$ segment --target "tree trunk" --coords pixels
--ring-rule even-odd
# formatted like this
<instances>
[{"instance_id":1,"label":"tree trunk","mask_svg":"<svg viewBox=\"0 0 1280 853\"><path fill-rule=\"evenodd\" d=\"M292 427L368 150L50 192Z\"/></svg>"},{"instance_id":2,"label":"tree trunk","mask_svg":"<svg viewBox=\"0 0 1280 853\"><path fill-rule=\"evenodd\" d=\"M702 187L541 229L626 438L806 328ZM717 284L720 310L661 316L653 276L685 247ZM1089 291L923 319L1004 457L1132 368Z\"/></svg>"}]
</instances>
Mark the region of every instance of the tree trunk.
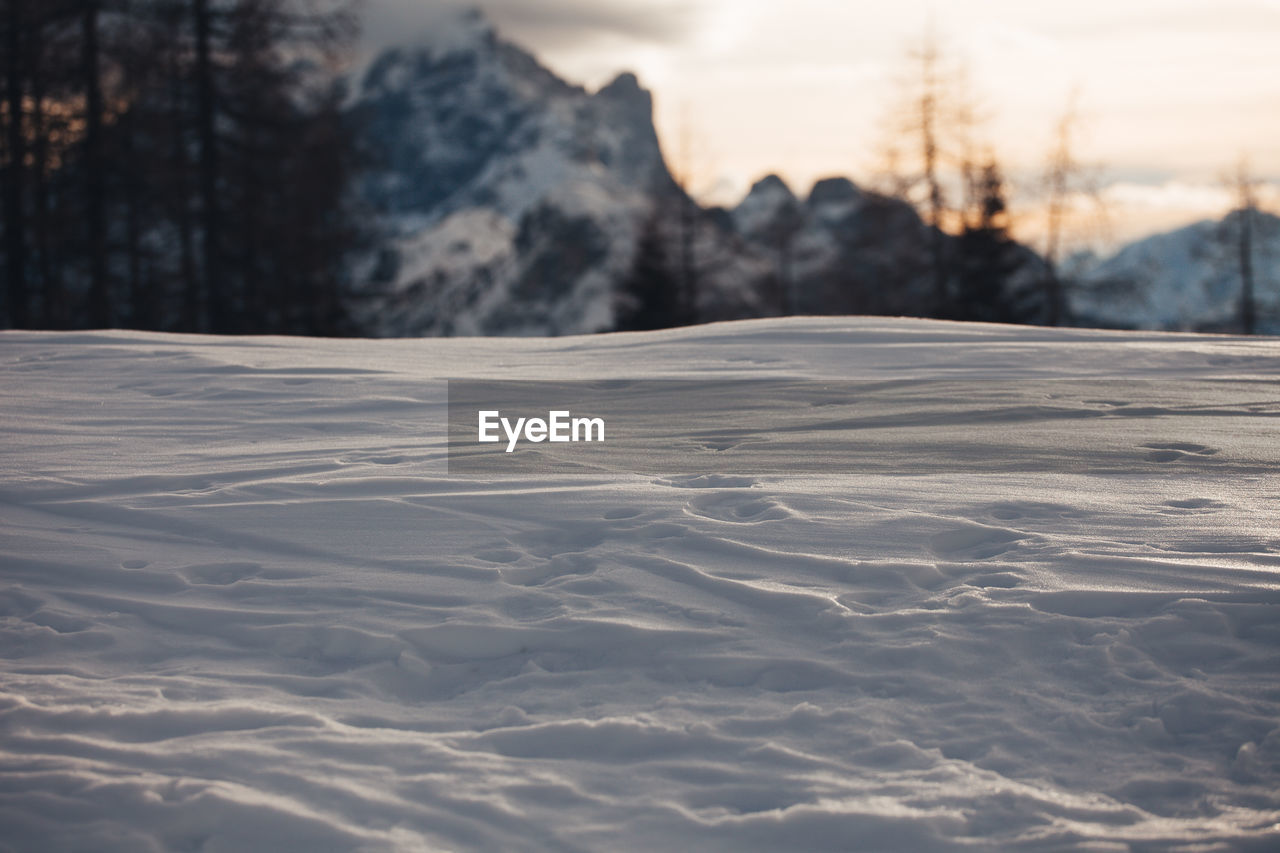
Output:
<instances>
[{"instance_id":1,"label":"tree trunk","mask_svg":"<svg viewBox=\"0 0 1280 853\"><path fill-rule=\"evenodd\" d=\"M695 239L696 221L694 215L694 203L681 186L680 203L681 245L681 293L674 325L679 326L690 325L697 321L697 307L699 287Z\"/></svg>"},{"instance_id":2,"label":"tree trunk","mask_svg":"<svg viewBox=\"0 0 1280 853\"><path fill-rule=\"evenodd\" d=\"M131 108L121 119L121 137L123 151L126 215L126 234L128 269L128 286L131 309L131 324L134 328L147 329L153 328L152 301L149 289L143 281L142 266L141 232L142 228L141 191L139 180L141 165L138 161L136 150L136 120Z\"/></svg>"},{"instance_id":3,"label":"tree trunk","mask_svg":"<svg viewBox=\"0 0 1280 853\"><path fill-rule=\"evenodd\" d=\"M48 182L49 158L49 131L45 111L45 93L42 63L44 47L41 28L34 27L30 43L30 63L32 86L32 120L33 208L34 246L37 259L36 266L42 305L41 322L46 329L62 328L67 322L61 276L61 262L55 263L50 234L51 227L50 190Z\"/></svg>"},{"instance_id":4,"label":"tree trunk","mask_svg":"<svg viewBox=\"0 0 1280 853\"><path fill-rule=\"evenodd\" d=\"M945 253L945 237L942 229L943 207L943 194L937 170L938 149L934 126L936 103L932 96L927 96L922 103L922 138L926 185L929 193L928 206L928 224L931 228L930 241L930 252L933 277L935 307L933 316L946 317L950 310Z\"/></svg>"},{"instance_id":5,"label":"tree trunk","mask_svg":"<svg viewBox=\"0 0 1280 853\"><path fill-rule=\"evenodd\" d=\"M27 325L26 240L24 224L24 178L26 156L23 95L23 57L22 53L26 5L22 0L8 0L6 20L6 54L7 150L8 158L4 193L7 302L10 326L23 329Z\"/></svg>"},{"instance_id":6,"label":"tree trunk","mask_svg":"<svg viewBox=\"0 0 1280 853\"><path fill-rule=\"evenodd\" d=\"M201 330L201 280L198 274L191 208L190 162L187 150L187 115L184 110L184 82L183 67L176 52L168 56L167 69L170 82L168 128L170 134L171 184L165 187L166 205L171 214L178 233L180 290L181 297L179 318L171 327L186 332L197 332Z\"/></svg>"},{"instance_id":7,"label":"tree trunk","mask_svg":"<svg viewBox=\"0 0 1280 853\"><path fill-rule=\"evenodd\" d=\"M1056 264L1051 261L1046 261L1045 294L1045 324L1049 326L1056 326L1061 325L1064 311L1062 288L1062 284L1058 274Z\"/></svg>"},{"instance_id":8,"label":"tree trunk","mask_svg":"<svg viewBox=\"0 0 1280 853\"><path fill-rule=\"evenodd\" d=\"M1247 335L1255 334L1256 319L1255 314L1253 269L1252 264L1253 222L1253 207L1243 207L1239 213L1240 218L1239 231L1239 262L1242 287L1241 296L1241 320L1242 332Z\"/></svg>"},{"instance_id":9,"label":"tree trunk","mask_svg":"<svg viewBox=\"0 0 1280 853\"><path fill-rule=\"evenodd\" d=\"M143 251L141 241L144 215L142 177L145 172L138 158L139 127L138 118L142 102L142 98L134 98L125 107L118 120L117 132L121 162L119 171L121 177L125 210L125 253L127 261L127 289L129 304L129 324L132 328L145 329L154 328L152 295L142 272ZM140 92L140 68L143 60L136 52L126 49L119 64L123 88L127 93Z\"/></svg>"},{"instance_id":10,"label":"tree trunk","mask_svg":"<svg viewBox=\"0 0 1280 853\"><path fill-rule=\"evenodd\" d=\"M89 323L92 327L105 328L111 325L107 288L105 188L102 130L102 97L99 67L98 28L99 7L96 0L90 0L83 9L83 67L86 102L85 150L86 166L86 211L90 262L89 303Z\"/></svg>"},{"instance_id":11,"label":"tree trunk","mask_svg":"<svg viewBox=\"0 0 1280 853\"><path fill-rule=\"evenodd\" d=\"M218 191L218 146L216 132L216 109L211 50L212 34L210 0L194 0L196 43L197 127L199 145L204 309L201 325L207 324L208 330L217 333L229 332L229 307L222 292L221 243Z\"/></svg>"}]
</instances>

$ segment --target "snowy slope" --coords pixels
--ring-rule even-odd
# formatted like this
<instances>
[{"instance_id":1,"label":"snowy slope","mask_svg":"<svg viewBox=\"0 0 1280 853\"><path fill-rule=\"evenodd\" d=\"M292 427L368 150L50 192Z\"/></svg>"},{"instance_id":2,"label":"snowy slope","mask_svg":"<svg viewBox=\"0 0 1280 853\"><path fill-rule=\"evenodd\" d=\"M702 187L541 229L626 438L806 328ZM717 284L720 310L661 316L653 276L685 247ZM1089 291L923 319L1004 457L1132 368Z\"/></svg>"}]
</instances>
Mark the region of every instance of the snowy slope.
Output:
<instances>
[{"instance_id":1,"label":"snowy slope","mask_svg":"<svg viewBox=\"0 0 1280 853\"><path fill-rule=\"evenodd\" d=\"M1073 310L1084 318L1135 328L1182 330L1231 328L1238 323L1240 290L1238 231L1241 213L1235 212L1220 220L1207 220L1137 241L1094 267L1088 274L1085 286L1073 294ZM1280 218L1260 211L1254 215L1254 239L1252 255L1260 330L1273 334L1280 333Z\"/></svg>"},{"instance_id":2,"label":"snowy slope","mask_svg":"<svg viewBox=\"0 0 1280 853\"><path fill-rule=\"evenodd\" d=\"M1276 527L1280 346L1275 340L1039 329L882 319L790 319L725 324L654 333L552 339L347 341L112 333L2 333L0 345L6 401L0 417L0 850L1262 850L1280 847L1280 537ZM817 475L448 477L444 462L445 378L865 379L898 390L921 378L998 383L1008 402L958 421L961 402L923 398L907 409L868 397L837 418L827 406L797 411L819 457L833 432L859 431L928 448L929 458L889 452L879 469ZM1044 470L1010 470L977 433L1046 462ZM1047 465L1064 454L1108 462L1107 475ZM1097 394L1063 393L1061 379L1097 381Z\"/></svg>"}]
</instances>

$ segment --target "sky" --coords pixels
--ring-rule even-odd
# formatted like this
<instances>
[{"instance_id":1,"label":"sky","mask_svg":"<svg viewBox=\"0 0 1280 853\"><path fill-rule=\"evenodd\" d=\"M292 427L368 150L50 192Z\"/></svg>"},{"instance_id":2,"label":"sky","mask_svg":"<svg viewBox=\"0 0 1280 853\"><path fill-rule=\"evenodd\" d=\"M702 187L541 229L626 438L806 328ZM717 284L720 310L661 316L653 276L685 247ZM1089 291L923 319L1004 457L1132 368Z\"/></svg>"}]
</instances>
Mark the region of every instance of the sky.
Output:
<instances>
[{"instance_id":1,"label":"sky","mask_svg":"<svg viewBox=\"0 0 1280 853\"><path fill-rule=\"evenodd\" d=\"M1081 240L1113 243L1224 212L1233 199L1222 179L1244 157L1260 180L1267 204L1276 201L1280 171L1280 0L932 0L788 0L491 0L479 3L502 36L529 49L560 76L593 89L623 70L632 70L654 94L656 123L669 161L704 202L733 204L764 174L778 173L803 197L817 178L841 174L871 185L882 172L891 114L904 97L908 50L932 30L952 65L964 69L965 88L978 105L980 137L990 142L1012 184L1022 232L1034 238L1038 218L1035 192L1058 122L1073 102L1078 116L1073 146L1077 159L1089 167L1107 216L1082 229ZM366 0L368 43L402 39L448 4L431 0Z\"/></svg>"}]
</instances>

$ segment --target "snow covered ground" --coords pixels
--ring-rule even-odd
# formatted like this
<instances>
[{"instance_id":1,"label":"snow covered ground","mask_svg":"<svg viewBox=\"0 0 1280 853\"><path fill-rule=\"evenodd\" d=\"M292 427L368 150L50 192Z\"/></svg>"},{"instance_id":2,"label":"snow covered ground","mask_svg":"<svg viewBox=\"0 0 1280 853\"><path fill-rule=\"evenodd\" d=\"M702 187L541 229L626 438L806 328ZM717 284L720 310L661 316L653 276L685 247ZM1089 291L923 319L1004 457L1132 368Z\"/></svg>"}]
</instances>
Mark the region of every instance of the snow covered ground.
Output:
<instances>
[{"instance_id":1,"label":"snow covered ground","mask_svg":"<svg viewBox=\"0 0 1280 853\"><path fill-rule=\"evenodd\" d=\"M1280 850L1280 341L1035 329L882 319L789 319L590 338L355 341L227 339L133 333L3 333L0 348L0 850ZM863 472L731 475L447 476L445 464L446 378L1021 379L987 417L949 421L947 401L877 411L873 397L849 424L929 449L930 459L891 458ZM1107 460L1106 467L973 465L976 422L1020 452ZM1099 395L1053 395L1058 379L1099 380ZM817 428L810 453L830 452Z\"/></svg>"}]
</instances>

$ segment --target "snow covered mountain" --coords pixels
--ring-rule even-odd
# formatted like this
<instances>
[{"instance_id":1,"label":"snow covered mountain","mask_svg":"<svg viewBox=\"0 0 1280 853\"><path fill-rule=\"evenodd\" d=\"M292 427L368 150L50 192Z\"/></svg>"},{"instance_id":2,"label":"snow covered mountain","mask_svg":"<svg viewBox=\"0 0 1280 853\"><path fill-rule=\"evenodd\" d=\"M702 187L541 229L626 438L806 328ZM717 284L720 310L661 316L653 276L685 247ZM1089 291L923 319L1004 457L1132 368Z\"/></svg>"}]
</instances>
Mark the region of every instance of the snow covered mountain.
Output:
<instances>
[{"instance_id":1,"label":"snow covered mountain","mask_svg":"<svg viewBox=\"0 0 1280 853\"><path fill-rule=\"evenodd\" d=\"M388 237L364 272L372 292L364 308L366 325L383 335L458 334L559 334L611 329L616 287L632 264L642 224L664 209L688 202L666 168L653 124L651 95L627 72L593 94L559 79L527 52L500 39L480 13L472 11L409 46L385 51L366 70L350 112L363 131L371 165L361 192ZM734 243L737 239L699 209L689 222L690 244L705 258L729 258L701 277L702 319L723 319L768 313L760 298L769 266Z\"/></svg>"},{"instance_id":2,"label":"snow covered mountain","mask_svg":"<svg viewBox=\"0 0 1280 853\"><path fill-rule=\"evenodd\" d=\"M1239 237L1242 215L1238 210L1219 220L1207 220L1132 243L1092 268L1085 276L1085 285L1071 295L1074 314L1086 322L1143 329L1184 330L1232 330L1238 322L1241 285ZM1259 332L1280 334L1280 217L1262 212L1253 213L1253 264Z\"/></svg>"}]
</instances>

